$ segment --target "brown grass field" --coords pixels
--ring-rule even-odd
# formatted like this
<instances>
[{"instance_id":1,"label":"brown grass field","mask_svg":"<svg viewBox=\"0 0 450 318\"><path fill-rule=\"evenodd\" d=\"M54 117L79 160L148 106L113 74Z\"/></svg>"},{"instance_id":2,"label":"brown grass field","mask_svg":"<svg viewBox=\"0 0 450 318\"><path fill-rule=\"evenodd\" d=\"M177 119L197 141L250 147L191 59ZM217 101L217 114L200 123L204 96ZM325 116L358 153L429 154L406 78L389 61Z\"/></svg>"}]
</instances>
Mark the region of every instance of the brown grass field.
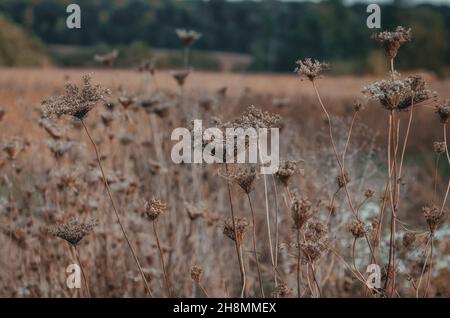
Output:
<instances>
[{"instance_id":1,"label":"brown grass field","mask_svg":"<svg viewBox=\"0 0 450 318\"><path fill-rule=\"evenodd\" d=\"M433 103L415 105L411 125L408 132L409 111L398 112L389 131L390 112L374 101L367 101L361 91L363 87L381 79L372 77L325 77L314 80L331 118L336 154L331 147L327 121L312 85L295 75L211 73L193 71L180 87L169 72L156 72L154 76L134 70L44 68L40 69L1 68L0 76L0 202L0 297L146 297L261 297L449 297L450 234L446 204L449 169L445 152L435 155L432 142L442 142L446 126L440 122ZM280 139L280 159L292 161L287 180L277 175L250 177L251 191L242 186L244 165L176 165L170 160L171 132L176 127L189 127L190 120L198 118L209 124L217 117L224 122L239 117L250 105L282 116ZM84 120L86 131L77 119L41 119L41 102L48 97L63 94L65 82L80 83L82 75L90 73L93 82L111 91ZM450 98L450 82L425 74L423 78L431 89L439 94L440 101ZM81 289L71 289L66 286L67 268L71 263L80 264L83 272ZM366 286L367 266L374 263L381 266L381 288L371 290ZM386 191L389 149L397 161L392 169L398 172L398 163L403 163L401 175L391 175L391 188ZM86 132L90 133L98 149L105 176L104 180L92 143ZM345 170L341 168L335 157L345 158ZM396 226L392 237L392 218L394 205ZM360 101L364 108L355 112L355 101ZM57 224L66 224L65 228L54 229ZM405 156L401 156L405 138Z\"/></svg>"}]
</instances>

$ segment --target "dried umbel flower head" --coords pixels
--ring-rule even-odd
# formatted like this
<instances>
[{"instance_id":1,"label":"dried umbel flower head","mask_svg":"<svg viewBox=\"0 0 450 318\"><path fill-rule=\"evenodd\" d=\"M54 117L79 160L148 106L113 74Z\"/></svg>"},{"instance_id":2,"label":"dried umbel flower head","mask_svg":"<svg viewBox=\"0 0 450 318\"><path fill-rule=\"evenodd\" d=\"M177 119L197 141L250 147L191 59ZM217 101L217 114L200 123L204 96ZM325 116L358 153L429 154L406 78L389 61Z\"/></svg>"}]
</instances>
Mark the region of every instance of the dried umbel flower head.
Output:
<instances>
[{"instance_id":1,"label":"dried umbel flower head","mask_svg":"<svg viewBox=\"0 0 450 318\"><path fill-rule=\"evenodd\" d=\"M340 175L336 177L336 181L339 188L340 189L345 187L350 181L350 179L347 173L345 171L343 175L341 173Z\"/></svg>"},{"instance_id":2,"label":"dried umbel flower head","mask_svg":"<svg viewBox=\"0 0 450 318\"><path fill-rule=\"evenodd\" d=\"M145 213L150 220L153 221L157 219L160 215L160 214L165 213L168 209L166 204L159 200L154 198L153 197L150 201L146 201L144 205Z\"/></svg>"},{"instance_id":3,"label":"dried umbel flower head","mask_svg":"<svg viewBox=\"0 0 450 318\"><path fill-rule=\"evenodd\" d=\"M425 81L419 76L414 76L403 79L382 80L368 85L363 89L363 93L370 99L379 101L382 106L388 110L404 111L414 104L416 105L432 98L432 92L427 89Z\"/></svg>"},{"instance_id":4,"label":"dried umbel flower head","mask_svg":"<svg viewBox=\"0 0 450 318\"><path fill-rule=\"evenodd\" d=\"M423 214L431 232L434 233L443 222L444 220L444 216L446 211L442 211L442 214L440 208L434 205L432 206L426 206L422 208L422 210Z\"/></svg>"},{"instance_id":5,"label":"dried umbel flower head","mask_svg":"<svg viewBox=\"0 0 450 318\"><path fill-rule=\"evenodd\" d=\"M402 44L406 43L411 41L411 29L406 29L401 26L398 26L395 31L390 32L388 31L380 32L373 35L372 38L373 39L380 44L383 49L384 49L386 54L389 59L393 59L397 56L398 50Z\"/></svg>"},{"instance_id":6,"label":"dried umbel flower head","mask_svg":"<svg viewBox=\"0 0 450 318\"><path fill-rule=\"evenodd\" d=\"M184 86L185 82L187 78L190 73L190 70L180 70L176 71L172 71L171 74L172 76L180 87Z\"/></svg>"},{"instance_id":7,"label":"dried umbel flower head","mask_svg":"<svg viewBox=\"0 0 450 318\"><path fill-rule=\"evenodd\" d=\"M4 144L3 149L7 156L8 160L15 160L19 154L19 153L23 151L25 147L25 143L23 139L19 137L13 137L8 141Z\"/></svg>"},{"instance_id":8,"label":"dried umbel flower head","mask_svg":"<svg viewBox=\"0 0 450 318\"><path fill-rule=\"evenodd\" d=\"M176 28L176 33L179 38L182 42L185 47L191 47L195 42L201 38L202 34L197 32L193 30L177 29Z\"/></svg>"},{"instance_id":9,"label":"dried umbel flower head","mask_svg":"<svg viewBox=\"0 0 450 318\"><path fill-rule=\"evenodd\" d=\"M112 66L114 62L117 58L119 54L118 50L116 49L113 50L113 51L103 55L97 54L94 56L94 60L98 62L103 64L104 66L108 67Z\"/></svg>"},{"instance_id":10,"label":"dried umbel flower head","mask_svg":"<svg viewBox=\"0 0 450 318\"><path fill-rule=\"evenodd\" d=\"M71 218L66 222L62 224L53 226L48 228L48 232L53 235L63 239L73 246L77 246L82 239L93 230L97 223L95 219L91 219L86 222L80 222L75 218Z\"/></svg>"},{"instance_id":11,"label":"dried umbel flower head","mask_svg":"<svg viewBox=\"0 0 450 318\"><path fill-rule=\"evenodd\" d=\"M414 233L408 232L404 234L402 241L403 246L407 249L411 248L415 242L416 240L416 236Z\"/></svg>"},{"instance_id":12,"label":"dried umbel flower head","mask_svg":"<svg viewBox=\"0 0 450 318\"><path fill-rule=\"evenodd\" d=\"M276 128L281 126L282 117L280 115L267 112L257 108L251 104L247 109L242 115L233 121L228 123L223 124L224 127L234 127L247 128L251 127L256 129L261 128Z\"/></svg>"},{"instance_id":13,"label":"dried umbel flower head","mask_svg":"<svg viewBox=\"0 0 450 318\"><path fill-rule=\"evenodd\" d=\"M313 82L316 78L321 76L323 72L329 69L329 64L322 62L317 61L310 58L307 58L303 60L299 60L296 62L297 66L295 70L296 73L303 79L307 79Z\"/></svg>"},{"instance_id":14,"label":"dried umbel flower head","mask_svg":"<svg viewBox=\"0 0 450 318\"><path fill-rule=\"evenodd\" d=\"M304 263L309 264L313 263L321 257L322 253L328 249L328 245L326 240L322 240L324 241L315 242L307 241L303 243L300 243L300 248L302 252L304 257L302 261Z\"/></svg>"},{"instance_id":15,"label":"dried umbel flower head","mask_svg":"<svg viewBox=\"0 0 450 318\"><path fill-rule=\"evenodd\" d=\"M295 175L303 172L299 167L299 165L301 161L291 161L287 160L280 164L279 168L276 174L277 177L284 186L287 186L289 181L291 177Z\"/></svg>"},{"instance_id":16,"label":"dried umbel flower head","mask_svg":"<svg viewBox=\"0 0 450 318\"><path fill-rule=\"evenodd\" d=\"M291 206L291 216L293 220L295 229L300 230L304 225L307 221L310 216L311 203L306 199L301 199L299 200L294 194L294 197Z\"/></svg>"},{"instance_id":17,"label":"dried umbel flower head","mask_svg":"<svg viewBox=\"0 0 450 318\"><path fill-rule=\"evenodd\" d=\"M367 232L368 229L367 228L363 222L359 220L353 220L348 226L348 228L351 233L356 239L364 237Z\"/></svg>"},{"instance_id":18,"label":"dried umbel flower head","mask_svg":"<svg viewBox=\"0 0 450 318\"><path fill-rule=\"evenodd\" d=\"M50 116L54 115L58 116L67 115L73 116L81 120L86 116L88 112L94 108L97 102L104 99L103 95L108 93L108 90L102 88L98 85L91 85L91 75L84 75L82 78L82 84L80 88L70 83L66 84L65 91L65 95L54 97L47 99L42 102L43 110L45 116Z\"/></svg>"},{"instance_id":19,"label":"dried umbel flower head","mask_svg":"<svg viewBox=\"0 0 450 318\"><path fill-rule=\"evenodd\" d=\"M450 100L445 100L440 104L438 105L436 109L436 113L440 118L441 123L445 124L446 123L447 123L450 116Z\"/></svg>"},{"instance_id":20,"label":"dried umbel flower head","mask_svg":"<svg viewBox=\"0 0 450 318\"><path fill-rule=\"evenodd\" d=\"M444 142L433 142L433 149L435 153L440 154L445 153L446 151L446 143Z\"/></svg>"},{"instance_id":21,"label":"dried umbel flower head","mask_svg":"<svg viewBox=\"0 0 450 318\"><path fill-rule=\"evenodd\" d=\"M203 269L199 266L195 265L191 268L191 277L194 282L199 283L201 282L202 277L203 273Z\"/></svg>"},{"instance_id":22,"label":"dried umbel flower head","mask_svg":"<svg viewBox=\"0 0 450 318\"><path fill-rule=\"evenodd\" d=\"M253 189L253 185L256 178L256 170L254 166L248 168L240 169L233 174L231 175L231 179L236 183L243 189L246 194L249 194Z\"/></svg>"},{"instance_id":23,"label":"dried umbel flower head","mask_svg":"<svg viewBox=\"0 0 450 318\"><path fill-rule=\"evenodd\" d=\"M305 234L305 238L307 241L314 242L318 242L324 239L327 235L327 229L325 225L319 222L309 222Z\"/></svg>"},{"instance_id":24,"label":"dried umbel flower head","mask_svg":"<svg viewBox=\"0 0 450 318\"><path fill-rule=\"evenodd\" d=\"M279 296L282 297L287 297L291 295L292 294L292 290L286 283L282 282L280 282L277 287L276 291Z\"/></svg>"},{"instance_id":25,"label":"dried umbel flower head","mask_svg":"<svg viewBox=\"0 0 450 318\"><path fill-rule=\"evenodd\" d=\"M119 103L126 109L137 101L137 98L136 98L132 96L123 95L118 98Z\"/></svg>"},{"instance_id":26,"label":"dried umbel flower head","mask_svg":"<svg viewBox=\"0 0 450 318\"><path fill-rule=\"evenodd\" d=\"M364 196L368 199L374 196L375 193L374 190L371 189L367 189L364 194Z\"/></svg>"},{"instance_id":27,"label":"dried umbel flower head","mask_svg":"<svg viewBox=\"0 0 450 318\"><path fill-rule=\"evenodd\" d=\"M230 219L225 221L224 223L223 234L225 235L232 240L237 242L238 244L242 244L244 236L249 226L249 224L248 220L244 218L240 218L236 217L234 221ZM234 229L234 224L236 227L236 229Z\"/></svg>"}]
</instances>

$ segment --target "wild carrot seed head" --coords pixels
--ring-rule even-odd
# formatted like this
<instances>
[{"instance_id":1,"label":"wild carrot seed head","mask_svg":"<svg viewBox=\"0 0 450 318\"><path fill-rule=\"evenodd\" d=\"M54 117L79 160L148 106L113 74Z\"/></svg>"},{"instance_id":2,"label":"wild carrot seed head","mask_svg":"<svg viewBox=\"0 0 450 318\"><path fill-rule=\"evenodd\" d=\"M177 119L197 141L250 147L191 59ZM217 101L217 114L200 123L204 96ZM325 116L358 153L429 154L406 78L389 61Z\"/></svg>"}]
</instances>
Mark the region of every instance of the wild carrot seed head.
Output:
<instances>
[{"instance_id":1,"label":"wild carrot seed head","mask_svg":"<svg viewBox=\"0 0 450 318\"><path fill-rule=\"evenodd\" d=\"M295 69L295 72L303 79L307 79L311 81L315 81L314 80L322 75L322 73L330 68L329 64L322 62L317 61L310 58L307 58L303 60L299 60L295 63L298 65Z\"/></svg>"},{"instance_id":2,"label":"wild carrot seed head","mask_svg":"<svg viewBox=\"0 0 450 318\"><path fill-rule=\"evenodd\" d=\"M82 239L93 230L97 223L95 219L91 219L86 222L80 222L75 218L71 218L70 220L62 224L53 226L48 228L48 232L53 235L63 239L73 246L77 246Z\"/></svg>"},{"instance_id":3,"label":"wild carrot seed head","mask_svg":"<svg viewBox=\"0 0 450 318\"><path fill-rule=\"evenodd\" d=\"M411 41L411 29L406 29L401 26L398 26L395 31L389 32L391 31L386 31L375 33L372 37L375 41L379 43L384 50L388 58L392 59L396 57L400 46L406 43Z\"/></svg>"}]
</instances>

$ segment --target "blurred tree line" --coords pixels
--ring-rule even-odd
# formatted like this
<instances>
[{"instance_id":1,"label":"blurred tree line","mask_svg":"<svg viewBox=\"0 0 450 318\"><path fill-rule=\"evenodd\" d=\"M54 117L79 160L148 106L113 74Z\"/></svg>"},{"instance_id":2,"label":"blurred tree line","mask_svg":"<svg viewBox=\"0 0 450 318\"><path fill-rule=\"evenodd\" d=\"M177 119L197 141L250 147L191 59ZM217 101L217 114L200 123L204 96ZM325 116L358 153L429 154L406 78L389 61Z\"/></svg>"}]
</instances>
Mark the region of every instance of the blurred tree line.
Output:
<instances>
[{"instance_id":1,"label":"blurred tree line","mask_svg":"<svg viewBox=\"0 0 450 318\"><path fill-rule=\"evenodd\" d=\"M180 44L174 32L176 28L194 29L204 34L195 47L200 50L228 51L251 54L254 60L249 69L257 71L293 71L295 60L301 57L312 57L331 62L335 71L342 73L383 72L385 63L381 52L369 38L374 31L366 28L366 5L358 4L346 6L339 0L326 0L319 3L301 2L280 2L275 0L255 1L192 0L4 0L0 0L0 13L39 37L46 43L65 45L96 46L124 46L139 42L154 48L179 48ZM450 6L423 5L412 7L405 1L396 0L393 4L382 5L382 29L391 29L399 25L412 28L414 39L399 55L400 68L425 68L442 75L449 73L450 55ZM65 25L66 15L65 8L70 3L79 3L82 11L82 28L78 30L68 30Z\"/></svg>"}]
</instances>

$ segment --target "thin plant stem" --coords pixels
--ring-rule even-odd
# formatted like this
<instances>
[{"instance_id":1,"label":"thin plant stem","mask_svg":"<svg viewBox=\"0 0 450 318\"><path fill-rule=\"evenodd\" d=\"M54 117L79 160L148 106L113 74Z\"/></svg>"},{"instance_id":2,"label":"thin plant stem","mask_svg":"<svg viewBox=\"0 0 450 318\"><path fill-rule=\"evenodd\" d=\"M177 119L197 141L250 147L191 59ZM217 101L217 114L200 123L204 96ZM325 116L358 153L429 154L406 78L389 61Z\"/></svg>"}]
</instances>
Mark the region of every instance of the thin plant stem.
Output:
<instances>
[{"instance_id":1,"label":"thin plant stem","mask_svg":"<svg viewBox=\"0 0 450 318\"><path fill-rule=\"evenodd\" d=\"M90 134L88 129L83 120L80 120L83 126L86 133L92 144L96 155L98 164L101 171L103 180L109 197L118 223L121 229L123 235L126 241L143 280L146 289L148 294L153 298L153 295L144 273L138 259L133 247L129 239L123 224L120 217L118 210L112 196L111 192L101 161L98 149L96 144Z\"/></svg>"},{"instance_id":2,"label":"thin plant stem","mask_svg":"<svg viewBox=\"0 0 450 318\"><path fill-rule=\"evenodd\" d=\"M297 248L298 252L297 257L297 271L296 269L297 275L297 295L299 299L301 296L301 256L300 237L300 229L297 229Z\"/></svg>"},{"instance_id":3,"label":"thin plant stem","mask_svg":"<svg viewBox=\"0 0 450 318\"><path fill-rule=\"evenodd\" d=\"M275 256L274 277L274 288L277 289L278 287L277 273L278 265L278 260L279 240L279 226L278 222L279 214L278 193L277 188L275 177L276 176L272 175L272 182L274 190L275 206Z\"/></svg>"},{"instance_id":4,"label":"thin plant stem","mask_svg":"<svg viewBox=\"0 0 450 318\"><path fill-rule=\"evenodd\" d=\"M84 282L86 290L86 294L88 298L91 298L90 290L88 284L87 280L80 257L79 252L76 246L73 246L74 250L77 260L78 263L80 267Z\"/></svg>"},{"instance_id":5,"label":"thin plant stem","mask_svg":"<svg viewBox=\"0 0 450 318\"><path fill-rule=\"evenodd\" d=\"M251 212L252 221L253 225L252 242L253 240L253 250L256 264L257 268L258 276L259 279L261 296L264 298L265 297L263 287L263 283L261 271L259 262L258 257L256 239L256 225L254 212L252 202L250 197L250 193L247 193L247 196Z\"/></svg>"},{"instance_id":6,"label":"thin plant stem","mask_svg":"<svg viewBox=\"0 0 450 318\"><path fill-rule=\"evenodd\" d=\"M172 294L169 280L168 275L166 269L163 252L161 247L158 233L156 225L156 224L157 221L155 219L152 223L152 226L153 230L156 240L157 246L159 253L160 257L161 265L163 271L165 283L167 290L168 296L172 298Z\"/></svg>"}]
</instances>

